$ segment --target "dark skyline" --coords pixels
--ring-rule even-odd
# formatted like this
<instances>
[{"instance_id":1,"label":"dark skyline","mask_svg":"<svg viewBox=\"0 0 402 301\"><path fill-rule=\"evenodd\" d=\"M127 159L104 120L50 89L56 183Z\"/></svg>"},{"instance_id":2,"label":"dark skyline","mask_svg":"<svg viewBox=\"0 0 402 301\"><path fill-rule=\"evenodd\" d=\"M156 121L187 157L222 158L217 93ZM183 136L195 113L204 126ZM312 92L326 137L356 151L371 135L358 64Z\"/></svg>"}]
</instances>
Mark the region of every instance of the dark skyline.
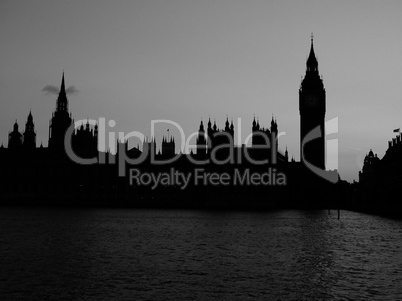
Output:
<instances>
[{"instance_id":1,"label":"dark skyline","mask_svg":"<svg viewBox=\"0 0 402 301\"><path fill-rule=\"evenodd\" d=\"M402 124L402 34L402 1L236 0L0 0L0 247L2 288L0 299L38 299L225 300L398 300L402 294L401 282L402 264L401 250L402 204L398 197L402 182Z\"/></svg>"},{"instance_id":2,"label":"dark skyline","mask_svg":"<svg viewBox=\"0 0 402 301\"><path fill-rule=\"evenodd\" d=\"M327 94L327 119L339 117L339 134L333 137L339 139L339 167L341 176L347 180L357 179L365 156L371 148L382 158L387 148L387 141L394 136L393 129L400 127L399 120L402 70L400 29L402 25L399 16L401 5L398 1L376 2L319 2L310 1L281 3L229 1L205 1L199 2L177 1L138 1L115 4L104 2L16 2L1 3L0 29L3 39L1 61L3 66L0 79L1 113L1 142L6 145L8 133L17 118L21 129L31 108L37 132L37 145L47 144L49 119L53 110L56 96L41 90L48 85L59 86L62 71L65 70L67 87L74 86L78 92L69 96L70 108L75 120L104 117L116 121L116 131L128 132L136 129L149 134L151 119L170 119L176 121L185 129L197 130L201 119L215 118L221 128L227 116L242 119L242 137L248 136L254 113L266 127L274 114L277 119L280 131L286 131L280 142L281 147L288 146L289 154L299 160L299 128L298 91L309 51L310 33L314 32L316 54Z\"/></svg>"}]
</instances>

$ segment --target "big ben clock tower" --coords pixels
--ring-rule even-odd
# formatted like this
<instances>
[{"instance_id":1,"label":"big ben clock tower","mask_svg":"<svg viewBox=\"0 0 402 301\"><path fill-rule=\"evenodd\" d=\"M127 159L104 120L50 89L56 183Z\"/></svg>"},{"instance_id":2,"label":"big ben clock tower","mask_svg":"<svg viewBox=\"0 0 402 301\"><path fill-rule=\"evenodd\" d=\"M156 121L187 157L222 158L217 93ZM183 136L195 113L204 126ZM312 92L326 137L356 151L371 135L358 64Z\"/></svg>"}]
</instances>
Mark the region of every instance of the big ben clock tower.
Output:
<instances>
[{"instance_id":1,"label":"big ben clock tower","mask_svg":"<svg viewBox=\"0 0 402 301\"><path fill-rule=\"evenodd\" d=\"M312 35L310 53L306 63L306 73L301 85L299 92L300 129L300 157L302 162L311 164L321 169L325 169L325 122L326 100L324 85L318 71L318 63L314 53L313 42L313 37ZM310 135L318 129L319 131L320 135Z\"/></svg>"}]
</instances>

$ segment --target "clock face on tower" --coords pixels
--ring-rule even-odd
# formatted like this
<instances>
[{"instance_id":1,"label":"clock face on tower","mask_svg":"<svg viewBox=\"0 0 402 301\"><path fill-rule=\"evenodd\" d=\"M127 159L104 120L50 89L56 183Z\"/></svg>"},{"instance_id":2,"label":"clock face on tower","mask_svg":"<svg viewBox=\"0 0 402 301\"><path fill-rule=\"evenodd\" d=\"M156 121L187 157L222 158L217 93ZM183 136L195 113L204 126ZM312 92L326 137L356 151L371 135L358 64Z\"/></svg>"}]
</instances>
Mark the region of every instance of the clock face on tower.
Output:
<instances>
[{"instance_id":1,"label":"clock face on tower","mask_svg":"<svg viewBox=\"0 0 402 301\"><path fill-rule=\"evenodd\" d=\"M305 104L309 107L317 107L319 103L318 98L316 95L310 94L311 95L307 95L305 99Z\"/></svg>"}]
</instances>

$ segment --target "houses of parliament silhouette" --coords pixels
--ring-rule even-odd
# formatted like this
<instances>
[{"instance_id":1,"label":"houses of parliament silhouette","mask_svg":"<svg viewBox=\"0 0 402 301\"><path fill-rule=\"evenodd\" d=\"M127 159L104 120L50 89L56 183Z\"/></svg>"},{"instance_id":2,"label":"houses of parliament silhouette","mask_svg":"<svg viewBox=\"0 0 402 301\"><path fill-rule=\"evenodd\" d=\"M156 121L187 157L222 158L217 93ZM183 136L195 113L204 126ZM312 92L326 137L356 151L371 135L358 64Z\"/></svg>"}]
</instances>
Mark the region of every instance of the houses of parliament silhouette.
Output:
<instances>
[{"instance_id":1,"label":"houses of parliament silhouette","mask_svg":"<svg viewBox=\"0 0 402 301\"><path fill-rule=\"evenodd\" d=\"M299 89L300 135L300 163L289 159L288 150L281 151L278 141L278 122L273 116L269 127L263 127L255 116L251 125L252 138L250 146L234 144L235 127L227 116L223 129L219 129L217 123L209 118L206 125L201 121L198 130L195 149L187 154L176 154L174 135L163 136L160 149L156 153L157 143L156 138L144 139L141 147L128 148L128 141L118 141L116 153L98 151L99 128L97 124L84 123L73 130L71 137L71 147L75 155L81 158L103 158L105 164L78 164L66 155L65 140L66 132L75 124L69 109L63 73L55 110L50 118L48 148L41 145L37 148L34 117L30 111L22 134L16 121L8 137L8 147L0 147L0 192L3 204L83 205L186 208L190 207L255 209L268 208L323 208L353 206L358 208L365 200L361 188L371 185L378 169L384 172L384 168L377 167L388 165L399 157L396 149L401 147L400 138L391 143L386 155L381 161L370 153L366 159L360 179L363 184L350 189L350 185L343 180L334 185L305 167L309 164L325 171L325 130L326 92L319 71L312 37L310 51L306 64L306 72ZM149 179L155 174L172 176L160 185L146 185L140 181L140 174L147 174ZM233 176L238 182L229 181L213 183L205 178L215 174ZM302 140L316 128L322 134L306 143ZM155 160L176 159L164 164L154 164L151 154ZM118 176L122 165L126 172L125 176ZM138 163L131 163L145 154L145 159ZM192 180L185 182L185 175L193 176ZM259 183L253 182L253 177L259 179ZM239 159L232 163L231 156ZM400 169L395 169L400 178ZM206 162L201 165L193 162ZM255 161L264 163L255 165ZM122 163L121 158L127 159Z\"/></svg>"}]
</instances>

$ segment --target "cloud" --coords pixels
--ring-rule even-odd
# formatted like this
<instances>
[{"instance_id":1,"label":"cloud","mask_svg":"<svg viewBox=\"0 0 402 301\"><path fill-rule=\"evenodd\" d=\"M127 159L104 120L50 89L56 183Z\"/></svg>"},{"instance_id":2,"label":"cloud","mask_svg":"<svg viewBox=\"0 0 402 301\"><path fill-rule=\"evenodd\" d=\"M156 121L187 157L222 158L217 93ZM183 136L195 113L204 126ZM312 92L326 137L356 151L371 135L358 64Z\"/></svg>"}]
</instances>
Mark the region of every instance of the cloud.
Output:
<instances>
[{"instance_id":1,"label":"cloud","mask_svg":"<svg viewBox=\"0 0 402 301\"><path fill-rule=\"evenodd\" d=\"M76 86L71 86L66 89L66 94L73 95L78 93L79 91L74 87Z\"/></svg>"},{"instance_id":2,"label":"cloud","mask_svg":"<svg viewBox=\"0 0 402 301\"><path fill-rule=\"evenodd\" d=\"M58 95L59 93L59 88L55 86L51 85L46 85L42 90L43 93L44 91L47 95L50 94ZM77 94L80 91L74 87L76 86L71 86L66 89L66 94L71 95Z\"/></svg>"},{"instance_id":3,"label":"cloud","mask_svg":"<svg viewBox=\"0 0 402 301\"><path fill-rule=\"evenodd\" d=\"M42 92L45 92L47 94L56 94L56 96L59 92L59 88L55 87L57 86L50 85L45 86L42 90Z\"/></svg>"}]
</instances>

